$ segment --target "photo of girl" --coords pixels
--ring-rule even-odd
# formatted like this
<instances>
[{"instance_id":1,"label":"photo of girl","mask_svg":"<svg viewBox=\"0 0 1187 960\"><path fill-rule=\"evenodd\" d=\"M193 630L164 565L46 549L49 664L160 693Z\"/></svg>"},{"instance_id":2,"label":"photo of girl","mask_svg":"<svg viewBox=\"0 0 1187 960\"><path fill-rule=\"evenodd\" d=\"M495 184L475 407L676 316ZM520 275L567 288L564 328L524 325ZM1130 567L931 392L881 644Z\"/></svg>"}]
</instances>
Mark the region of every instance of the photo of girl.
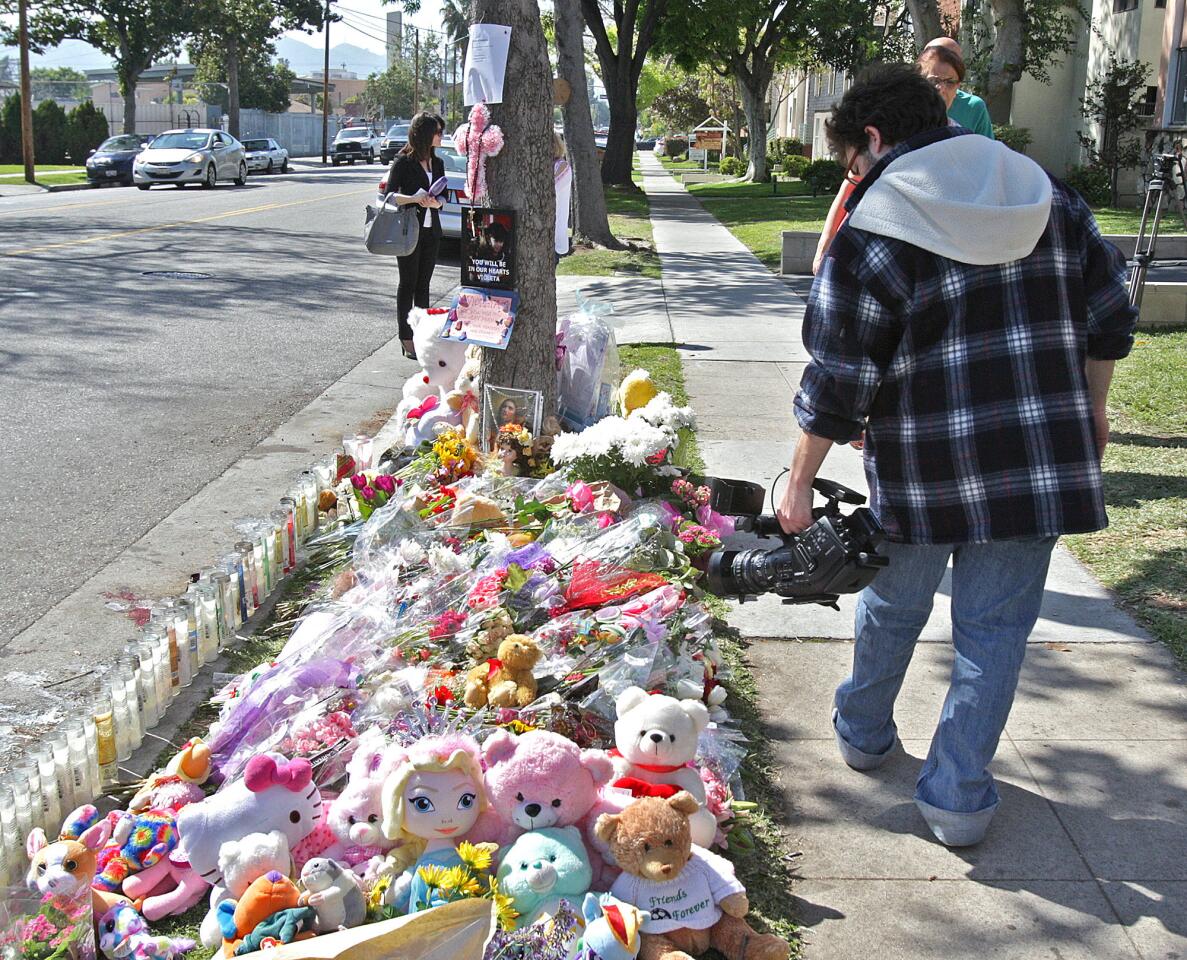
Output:
<instances>
[{"instance_id":1,"label":"photo of girl","mask_svg":"<svg viewBox=\"0 0 1187 960\"><path fill-rule=\"evenodd\" d=\"M484 450L488 452L498 449L499 432L505 428L512 428L517 435L520 427L533 436L539 432L542 408L542 393L535 391L489 385L484 388L483 419L482 417Z\"/></svg>"}]
</instances>

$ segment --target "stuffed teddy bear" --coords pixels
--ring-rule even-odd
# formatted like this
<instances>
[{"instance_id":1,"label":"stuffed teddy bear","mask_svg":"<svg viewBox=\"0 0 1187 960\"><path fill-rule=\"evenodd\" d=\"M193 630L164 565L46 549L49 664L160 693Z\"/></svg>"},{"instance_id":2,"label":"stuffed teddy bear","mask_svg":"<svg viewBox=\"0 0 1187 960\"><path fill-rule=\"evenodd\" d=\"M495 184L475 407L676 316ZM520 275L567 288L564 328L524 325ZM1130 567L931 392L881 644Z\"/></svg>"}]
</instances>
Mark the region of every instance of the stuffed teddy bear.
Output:
<instances>
[{"instance_id":1,"label":"stuffed teddy bear","mask_svg":"<svg viewBox=\"0 0 1187 960\"><path fill-rule=\"evenodd\" d=\"M276 870L254 880L239 901L226 900L219 904L217 913L223 934L223 955L228 957L246 954L267 946L307 939L315 935L313 929L317 917L313 908L299 906L300 893L293 881Z\"/></svg>"},{"instance_id":2,"label":"stuffed teddy bear","mask_svg":"<svg viewBox=\"0 0 1187 960\"><path fill-rule=\"evenodd\" d=\"M375 438L374 449L379 451L404 447L409 413L418 408L422 408L426 400L435 397L439 405L444 405L445 394L454 388L465 359L466 344L440 339L439 334L444 324L444 313L434 313L415 307L409 314L408 321L413 330L413 340L421 371L408 379L404 384L401 400L394 415Z\"/></svg>"},{"instance_id":3,"label":"stuffed teddy bear","mask_svg":"<svg viewBox=\"0 0 1187 960\"><path fill-rule=\"evenodd\" d=\"M331 932L360 925L366 920L366 900L360 883L352 872L343 868L338 862L327 858L314 858L306 863L301 872L301 882L305 889L300 898L300 905L312 907L316 914L316 930L320 933Z\"/></svg>"},{"instance_id":4,"label":"stuffed teddy bear","mask_svg":"<svg viewBox=\"0 0 1187 960\"><path fill-rule=\"evenodd\" d=\"M195 873L191 866L173 851L139 873L131 874L123 883L123 892L132 899L145 920L155 921L164 917L183 914L199 902L211 886Z\"/></svg>"},{"instance_id":5,"label":"stuffed teddy bear","mask_svg":"<svg viewBox=\"0 0 1187 960\"><path fill-rule=\"evenodd\" d=\"M613 764L603 751L579 748L571 739L549 731L533 730L517 736L505 730L497 730L484 743L485 786L492 806L480 835L505 845L526 831L549 827L580 826L598 801L601 790L613 776Z\"/></svg>"},{"instance_id":6,"label":"stuffed teddy bear","mask_svg":"<svg viewBox=\"0 0 1187 960\"><path fill-rule=\"evenodd\" d=\"M217 912L218 904L226 900L237 900L242 897L252 882L272 871L287 875L291 869L291 859L288 841L283 832L274 832L249 834L237 841L229 841L223 844L218 855L218 869L223 879L211 889L209 910L200 927L200 940L206 947L215 948L222 942L222 933Z\"/></svg>"},{"instance_id":7,"label":"stuffed teddy bear","mask_svg":"<svg viewBox=\"0 0 1187 960\"><path fill-rule=\"evenodd\" d=\"M194 949L197 945L193 940L186 938L174 938L152 935L145 920L132 906L120 904L112 907L98 921L99 948L110 960L122 960L127 957L136 960L173 960Z\"/></svg>"},{"instance_id":8,"label":"stuffed teddy bear","mask_svg":"<svg viewBox=\"0 0 1187 960\"><path fill-rule=\"evenodd\" d=\"M629 790L635 797L648 796L669 797L681 790L689 792L701 807L691 815L692 840L699 846L709 847L717 834L716 818L705 807L705 787L694 764L699 734L708 726L709 714L706 705L698 700L681 700L661 694L650 694L638 687L628 687L616 699L615 749L611 751L618 776L612 786Z\"/></svg>"},{"instance_id":9,"label":"stuffed teddy bear","mask_svg":"<svg viewBox=\"0 0 1187 960\"><path fill-rule=\"evenodd\" d=\"M113 892L121 892L125 883L132 875L153 866L166 857L175 849L179 841L175 818L168 811L151 809L136 814L113 810L106 818L112 825L110 840L100 852L97 861L98 870L94 882L95 887Z\"/></svg>"},{"instance_id":10,"label":"stuffed teddy bear","mask_svg":"<svg viewBox=\"0 0 1187 960\"><path fill-rule=\"evenodd\" d=\"M579 830L575 826L545 828L522 834L503 855L497 874L500 892L512 898L518 915L514 928L519 929L555 914L562 898L574 904L578 903L588 890L592 880L592 873Z\"/></svg>"},{"instance_id":11,"label":"stuffed teddy bear","mask_svg":"<svg viewBox=\"0 0 1187 960\"><path fill-rule=\"evenodd\" d=\"M647 797L632 802L622 813L601 815L596 824L597 834L609 845L623 872L610 889L612 897L650 912L642 927L641 955L648 960L691 960L690 954L699 956L711 947L730 960L787 960L790 945L779 936L758 934L743 919L750 909L746 893L727 860L693 844L689 817L701 808L690 794L682 790L669 798Z\"/></svg>"},{"instance_id":12,"label":"stuffed teddy bear","mask_svg":"<svg viewBox=\"0 0 1187 960\"><path fill-rule=\"evenodd\" d=\"M237 841L249 834L277 831L285 835L290 852L314 830L322 816L322 797L312 778L312 765L303 757L290 761L279 754L258 754L246 763L243 779L227 784L203 801L186 806L178 814L177 827L181 837L178 856L188 862L204 881L214 884L223 878L218 859L223 845L229 841Z\"/></svg>"},{"instance_id":13,"label":"stuffed teddy bear","mask_svg":"<svg viewBox=\"0 0 1187 960\"><path fill-rule=\"evenodd\" d=\"M616 394L617 403L622 416L626 417L634 410L643 408L658 395L658 391L651 379L650 372L640 369L635 369L625 377L620 385Z\"/></svg>"},{"instance_id":14,"label":"stuffed teddy bear","mask_svg":"<svg viewBox=\"0 0 1187 960\"><path fill-rule=\"evenodd\" d=\"M531 669L541 657L541 649L528 635L512 634L499 644L497 658L492 658L468 671L463 701L472 708L487 706L502 708L524 707L536 700L537 684Z\"/></svg>"},{"instance_id":15,"label":"stuffed teddy bear","mask_svg":"<svg viewBox=\"0 0 1187 960\"><path fill-rule=\"evenodd\" d=\"M641 941L641 926L651 915L630 904L623 903L607 895L600 896L592 892L586 894L581 910L585 925L580 944L575 960L632 960L639 955Z\"/></svg>"},{"instance_id":16,"label":"stuffed teddy bear","mask_svg":"<svg viewBox=\"0 0 1187 960\"><path fill-rule=\"evenodd\" d=\"M458 416L460 424L467 438L472 442L476 442L478 438L480 415L480 403L478 385L481 363L481 347L469 346L466 351L464 363L451 391L445 396L445 402L449 409Z\"/></svg>"},{"instance_id":17,"label":"stuffed teddy bear","mask_svg":"<svg viewBox=\"0 0 1187 960\"><path fill-rule=\"evenodd\" d=\"M393 768L393 758L386 754L386 745L377 728L372 728L363 734L347 767L348 781L341 794L330 803L327 822L336 839L334 845L325 850L322 856L344 863L359 876L365 876L373 859L384 857L404 841L387 839L382 830L382 788L384 780Z\"/></svg>"}]
</instances>

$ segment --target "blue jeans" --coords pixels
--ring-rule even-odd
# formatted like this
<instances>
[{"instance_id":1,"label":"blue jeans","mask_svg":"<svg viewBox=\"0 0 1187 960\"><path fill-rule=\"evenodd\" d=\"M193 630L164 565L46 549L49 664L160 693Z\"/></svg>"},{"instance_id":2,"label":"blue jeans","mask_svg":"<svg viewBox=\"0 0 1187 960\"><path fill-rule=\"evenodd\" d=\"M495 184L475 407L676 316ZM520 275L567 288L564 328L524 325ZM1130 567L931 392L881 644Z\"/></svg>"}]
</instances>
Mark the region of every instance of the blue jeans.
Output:
<instances>
[{"instance_id":1,"label":"blue jeans","mask_svg":"<svg viewBox=\"0 0 1187 960\"><path fill-rule=\"evenodd\" d=\"M951 604L955 658L950 685L928 755L917 782L915 801L938 840L955 847L981 840L999 801L989 768L1011 707L1028 638L1038 616L1051 553L1057 537L956 545L885 544L879 549L891 562L860 595L856 615L856 639L852 674L836 690L834 724L843 758L856 769L871 769L883 763L898 739L892 711L919 636L932 610L934 597L951 556L953 568Z\"/></svg>"}]
</instances>

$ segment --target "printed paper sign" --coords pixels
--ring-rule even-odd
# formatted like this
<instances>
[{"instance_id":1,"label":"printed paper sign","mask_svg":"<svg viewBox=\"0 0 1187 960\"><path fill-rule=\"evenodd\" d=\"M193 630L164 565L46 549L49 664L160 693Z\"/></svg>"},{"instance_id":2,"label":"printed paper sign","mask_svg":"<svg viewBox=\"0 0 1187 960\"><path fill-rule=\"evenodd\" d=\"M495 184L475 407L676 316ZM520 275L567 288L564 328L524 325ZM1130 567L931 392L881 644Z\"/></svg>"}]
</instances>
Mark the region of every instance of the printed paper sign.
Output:
<instances>
[{"instance_id":1,"label":"printed paper sign","mask_svg":"<svg viewBox=\"0 0 1187 960\"><path fill-rule=\"evenodd\" d=\"M489 104L502 102L511 31L511 27L492 24L473 24L470 29L464 69L464 105L469 106L484 101Z\"/></svg>"},{"instance_id":2,"label":"printed paper sign","mask_svg":"<svg viewBox=\"0 0 1187 960\"><path fill-rule=\"evenodd\" d=\"M467 286L510 290L514 288L515 264L515 214L514 210L463 207L462 212L461 249L462 254L461 285Z\"/></svg>"},{"instance_id":3,"label":"printed paper sign","mask_svg":"<svg viewBox=\"0 0 1187 960\"><path fill-rule=\"evenodd\" d=\"M441 339L504 350L509 341L518 311L519 296L516 292L463 287L456 296L447 316L445 325L440 334Z\"/></svg>"}]
</instances>

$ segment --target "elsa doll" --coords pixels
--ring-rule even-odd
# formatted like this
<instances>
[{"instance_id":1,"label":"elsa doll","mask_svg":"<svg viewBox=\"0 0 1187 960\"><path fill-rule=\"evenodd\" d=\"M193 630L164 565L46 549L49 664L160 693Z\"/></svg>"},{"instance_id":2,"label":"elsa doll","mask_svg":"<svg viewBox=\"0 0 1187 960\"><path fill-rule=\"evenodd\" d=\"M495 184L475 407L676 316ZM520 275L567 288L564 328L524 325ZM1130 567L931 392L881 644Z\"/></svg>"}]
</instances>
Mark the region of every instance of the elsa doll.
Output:
<instances>
[{"instance_id":1,"label":"elsa doll","mask_svg":"<svg viewBox=\"0 0 1187 960\"><path fill-rule=\"evenodd\" d=\"M409 748L402 761L385 780L382 793L383 832L391 840L403 840L423 844L423 851L414 864L399 877L393 887L392 904L403 913L412 914L446 902L428 886L420 874L421 868L436 866L445 869L462 864L456 848L489 805L484 788L478 743L470 736L454 734L425 737Z\"/></svg>"}]
</instances>

